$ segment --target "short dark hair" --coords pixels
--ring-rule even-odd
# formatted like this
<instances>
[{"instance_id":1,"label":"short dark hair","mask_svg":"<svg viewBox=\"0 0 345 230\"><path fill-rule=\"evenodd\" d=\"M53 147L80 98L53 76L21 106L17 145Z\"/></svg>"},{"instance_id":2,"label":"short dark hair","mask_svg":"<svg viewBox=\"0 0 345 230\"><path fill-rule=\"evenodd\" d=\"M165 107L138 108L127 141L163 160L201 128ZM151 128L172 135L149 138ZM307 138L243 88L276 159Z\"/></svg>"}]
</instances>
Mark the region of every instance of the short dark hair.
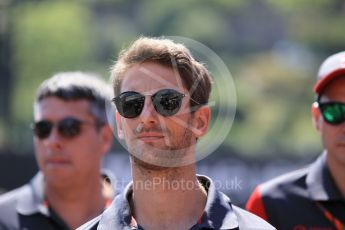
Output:
<instances>
[{"instance_id":1,"label":"short dark hair","mask_svg":"<svg viewBox=\"0 0 345 230\"><path fill-rule=\"evenodd\" d=\"M36 95L35 104L39 103L39 102L48 97L56 97L63 100L67 101L80 100L86 100L90 102L90 112L94 117L98 123L103 124L108 123L107 119L106 110L106 104L109 103L111 96L111 89L109 85L104 81L96 75L87 73L79 72L62 72L54 75L50 78L46 80L41 84L37 90Z\"/></svg>"},{"instance_id":2,"label":"short dark hair","mask_svg":"<svg viewBox=\"0 0 345 230\"><path fill-rule=\"evenodd\" d=\"M130 68L136 64L151 61L172 68L176 67L178 72L180 75L184 85L191 94L191 98L190 103L191 107L197 109L200 105L204 105L208 103L211 87L211 77L207 69L199 62L194 59L188 49L183 44L177 43L169 39L161 38L155 38L141 37L125 50L121 51L117 61L112 68L111 73L113 88L115 96L119 95L121 90L121 86L125 72Z\"/></svg>"}]
</instances>

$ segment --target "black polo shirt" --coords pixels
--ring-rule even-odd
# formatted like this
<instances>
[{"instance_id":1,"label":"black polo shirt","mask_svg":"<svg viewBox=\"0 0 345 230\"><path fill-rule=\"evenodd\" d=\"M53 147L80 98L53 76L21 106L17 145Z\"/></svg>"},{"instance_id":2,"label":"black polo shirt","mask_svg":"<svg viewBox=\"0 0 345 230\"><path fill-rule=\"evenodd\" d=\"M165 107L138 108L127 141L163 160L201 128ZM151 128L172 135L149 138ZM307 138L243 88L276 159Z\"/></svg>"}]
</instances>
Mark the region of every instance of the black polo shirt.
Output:
<instances>
[{"instance_id":1,"label":"black polo shirt","mask_svg":"<svg viewBox=\"0 0 345 230\"><path fill-rule=\"evenodd\" d=\"M250 213L231 204L230 199L224 194L216 190L216 189L212 180L204 176L198 176L198 179L205 188L208 194L207 201L203 216L201 218L190 230L205 229L234 229L257 230L275 229L273 227L258 217ZM136 225L132 218L128 197L131 197L132 191L132 183L130 183L122 194L117 196L110 207L103 212L103 214L80 227L76 230L113 230L136 229L142 229L140 226Z\"/></svg>"},{"instance_id":2,"label":"black polo shirt","mask_svg":"<svg viewBox=\"0 0 345 230\"><path fill-rule=\"evenodd\" d=\"M289 173L269 181L258 186L254 191L247 204L247 209L265 219L278 229L313 230L323 230L344 229L345 217L345 199L341 194L334 182L326 163L326 152L323 152L316 161L306 168Z\"/></svg>"},{"instance_id":3,"label":"black polo shirt","mask_svg":"<svg viewBox=\"0 0 345 230\"><path fill-rule=\"evenodd\" d=\"M69 228L59 216L49 207L44 198L44 192L43 177L42 173L38 173L29 183L19 188L4 194L0 196L0 230L69 230ZM112 178L108 171L106 177L107 178Z\"/></svg>"}]
</instances>

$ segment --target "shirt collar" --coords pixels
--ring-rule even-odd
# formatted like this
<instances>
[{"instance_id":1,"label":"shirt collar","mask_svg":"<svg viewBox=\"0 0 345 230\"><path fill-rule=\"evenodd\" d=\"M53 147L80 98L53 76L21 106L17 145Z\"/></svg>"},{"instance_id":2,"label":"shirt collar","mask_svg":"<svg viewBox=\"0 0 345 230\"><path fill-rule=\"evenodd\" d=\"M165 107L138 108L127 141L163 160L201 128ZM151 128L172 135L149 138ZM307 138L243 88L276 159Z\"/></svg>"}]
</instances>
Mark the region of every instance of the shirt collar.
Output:
<instances>
[{"instance_id":1,"label":"shirt collar","mask_svg":"<svg viewBox=\"0 0 345 230\"><path fill-rule=\"evenodd\" d=\"M205 176L198 176L198 179L208 192L207 200L205 210L200 223L198 223L191 228L192 229L208 228L213 229L238 229L239 225L238 224L237 218L232 208L231 202L229 198L224 194L216 190L215 186L212 180ZM132 181L125 189L121 194L116 197L110 207L102 214L98 227L99 230L114 229L118 229L120 225L120 227L126 229L131 227L132 216L128 200L128 197L133 193L132 186Z\"/></svg>"},{"instance_id":2,"label":"shirt collar","mask_svg":"<svg viewBox=\"0 0 345 230\"><path fill-rule=\"evenodd\" d=\"M205 187L208 192L206 206L204 211L204 215L202 217L201 222L198 226L199 228L203 227L215 229L237 229L239 225L238 224L237 218L232 208L231 202L230 198L216 189L214 184L212 180L205 176L198 176L198 179L203 186Z\"/></svg>"},{"instance_id":3,"label":"shirt collar","mask_svg":"<svg viewBox=\"0 0 345 230\"><path fill-rule=\"evenodd\" d=\"M44 190L44 179L43 175L40 170L31 180L28 184L24 186L19 198L16 208L17 212L23 215L30 215L36 213L41 213L49 217L49 208L47 203L45 199ZM110 185L115 192L114 183L114 177L112 173L108 170L102 168L101 173L103 179L107 178ZM107 206L108 208L108 203Z\"/></svg>"},{"instance_id":4,"label":"shirt collar","mask_svg":"<svg viewBox=\"0 0 345 230\"><path fill-rule=\"evenodd\" d=\"M326 159L327 153L325 150L312 165L311 163L307 176L306 180L308 192L311 199L318 201L339 200L343 199L333 179L327 166Z\"/></svg>"},{"instance_id":5,"label":"shirt collar","mask_svg":"<svg viewBox=\"0 0 345 230\"><path fill-rule=\"evenodd\" d=\"M44 201L44 194L43 190L44 190L43 180L43 176L41 172L38 172L34 177L28 184L24 186L19 197L18 202L16 208L17 212L23 215L31 215L31 214L39 212L43 214L48 215L49 213L48 208Z\"/></svg>"}]
</instances>

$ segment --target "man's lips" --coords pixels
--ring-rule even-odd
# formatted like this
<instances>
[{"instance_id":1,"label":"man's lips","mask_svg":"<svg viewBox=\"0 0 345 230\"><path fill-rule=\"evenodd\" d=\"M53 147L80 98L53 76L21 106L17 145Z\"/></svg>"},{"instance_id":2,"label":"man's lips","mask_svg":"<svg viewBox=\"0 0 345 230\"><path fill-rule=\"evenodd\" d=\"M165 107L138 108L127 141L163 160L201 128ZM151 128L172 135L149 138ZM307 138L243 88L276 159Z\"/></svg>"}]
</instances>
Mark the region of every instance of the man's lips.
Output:
<instances>
[{"instance_id":1,"label":"man's lips","mask_svg":"<svg viewBox=\"0 0 345 230\"><path fill-rule=\"evenodd\" d=\"M51 164L69 164L69 161L65 159L61 158L48 158L46 161L46 163Z\"/></svg>"},{"instance_id":2,"label":"man's lips","mask_svg":"<svg viewBox=\"0 0 345 230\"><path fill-rule=\"evenodd\" d=\"M163 137L165 136L160 133L144 133L140 135L137 138L142 141L146 142L150 142L159 140L163 138L165 138Z\"/></svg>"}]
</instances>

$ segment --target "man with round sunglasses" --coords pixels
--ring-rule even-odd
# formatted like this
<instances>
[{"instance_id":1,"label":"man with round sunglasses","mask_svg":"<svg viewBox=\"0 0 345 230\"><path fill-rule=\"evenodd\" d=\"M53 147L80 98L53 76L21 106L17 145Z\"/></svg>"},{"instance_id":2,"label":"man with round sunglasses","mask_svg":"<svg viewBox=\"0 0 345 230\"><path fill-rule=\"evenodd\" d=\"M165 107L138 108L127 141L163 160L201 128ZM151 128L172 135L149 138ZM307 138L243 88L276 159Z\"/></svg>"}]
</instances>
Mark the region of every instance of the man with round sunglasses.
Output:
<instances>
[{"instance_id":1,"label":"man with round sunglasses","mask_svg":"<svg viewBox=\"0 0 345 230\"><path fill-rule=\"evenodd\" d=\"M319 131L324 149L323 153L319 156L317 160L310 165L304 168L284 175L269 181L260 185L255 189L248 202L246 208L250 211L260 216L268 221L278 229L326 229L345 230L345 52L341 52L331 56L324 61L319 70L317 81L314 87L314 91L316 94L316 100L312 105L311 111L315 128Z\"/></svg>"},{"instance_id":2,"label":"man with round sunglasses","mask_svg":"<svg viewBox=\"0 0 345 230\"><path fill-rule=\"evenodd\" d=\"M34 120L32 127L34 134L34 143L39 172L28 184L0 196L0 229L36 230L40 229L49 230L63 230L74 229L91 219L97 216L111 203L112 196L111 174L102 171L101 166L102 157L107 153L111 146L113 139L112 131L107 121L106 110L106 102L110 99L111 93L110 87L98 77L80 72L64 72L57 74L43 82L38 89L34 105Z\"/></svg>"},{"instance_id":3,"label":"man with round sunglasses","mask_svg":"<svg viewBox=\"0 0 345 230\"><path fill-rule=\"evenodd\" d=\"M112 69L112 77L115 96L113 100L117 108L116 118L118 137L124 141L130 154L131 167L133 180L120 195L116 197L112 204L103 214L78 229L144 229L149 230L166 229L275 229L260 218L233 205L228 197L216 189L213 181L206 176L196 175L195 155L197 140L207 133L211 112L208 103L211 86L211 78L206 68L193 58L189 50L183 45L164 38L152 38L142 37L137 40L127 49L122 51L117 62Z\"/></svg>"}]
</instances>

